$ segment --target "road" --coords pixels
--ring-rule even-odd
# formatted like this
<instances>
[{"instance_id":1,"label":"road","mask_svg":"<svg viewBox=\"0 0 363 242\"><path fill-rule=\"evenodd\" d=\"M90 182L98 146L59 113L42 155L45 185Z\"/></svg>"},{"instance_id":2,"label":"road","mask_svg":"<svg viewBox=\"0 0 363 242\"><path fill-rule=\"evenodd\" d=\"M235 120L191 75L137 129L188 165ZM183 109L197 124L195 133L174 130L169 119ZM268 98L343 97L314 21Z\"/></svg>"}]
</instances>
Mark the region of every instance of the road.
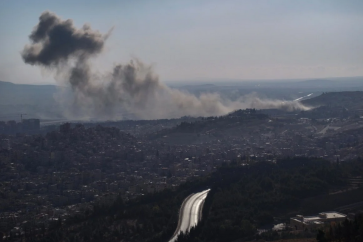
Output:
<instances>
[{"instance_id":1,"label":"road","mask_svg":"<svg viewBox=\"0 0 363 242\"><path fill-rule=\"evenodd\" d=\"M311 93L307 95L296 99L293 101L300 101L305 98L309 97L314 93Z\"/></svg>"},{"instance_id":2,"label":"road","mask_svg":"<svg viewBox=\"0 0 363 242\"><path fill-rule=\"evenodd\" d=\"M193 194L189 196L184 200L180 210L178 226L173 236L169 241L170 242L174 242L177 238L181 231L184 233L188 231L193 227L197 225L201 218L201 213L204 201L210 189L197 193Z\"/></svg>"}]
</instances>

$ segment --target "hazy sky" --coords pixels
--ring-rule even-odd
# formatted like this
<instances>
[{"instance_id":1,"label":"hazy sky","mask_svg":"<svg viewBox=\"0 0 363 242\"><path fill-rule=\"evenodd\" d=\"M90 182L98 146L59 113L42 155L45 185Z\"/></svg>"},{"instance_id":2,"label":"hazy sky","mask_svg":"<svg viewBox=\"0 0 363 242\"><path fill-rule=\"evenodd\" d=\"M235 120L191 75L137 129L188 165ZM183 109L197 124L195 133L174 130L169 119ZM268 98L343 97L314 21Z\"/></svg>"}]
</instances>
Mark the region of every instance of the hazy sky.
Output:
<instances>
[{"instance_id":1,"label":"hazy sky","mask_svg":"<svg viewBox=\"0 0 363 242\"><path fill-rule=\"evenodd\" d=\"M154 66L162 81L206 79L276 79L348 76L363 76L363 0L259 0L240 1L226 0L158 0L80 1L0 0L0 80L18 83L54 83L53 77L36 67L24 64L19 53L29 42L28 37L33 28L38 22L38 18L43 11L48 10L53 12L64 19L72 19L77 27L81 27L84 23L89 23L91 27L105 33L114 27L111 37L107 40L105 52L95 61L97 70L104 72L111 69L115 63L124 63L134 57Z\"/></svg>"}]
</instances>

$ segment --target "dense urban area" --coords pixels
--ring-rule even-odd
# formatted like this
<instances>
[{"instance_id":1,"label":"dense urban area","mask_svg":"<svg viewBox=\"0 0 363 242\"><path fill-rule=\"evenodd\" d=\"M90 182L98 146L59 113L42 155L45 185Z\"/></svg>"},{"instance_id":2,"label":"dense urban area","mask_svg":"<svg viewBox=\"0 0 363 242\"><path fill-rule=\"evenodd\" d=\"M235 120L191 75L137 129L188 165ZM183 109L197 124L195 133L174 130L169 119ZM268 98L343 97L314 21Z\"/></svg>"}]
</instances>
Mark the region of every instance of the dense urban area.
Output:
<instances>
[{"instance_id":1,"label":"dense urban area","mask_svg":"<svg viewBox=\"0 0 363 242\"><path fill-rule=\"evenodd\" d=\"M274 230L264 228L265 224L283 223L285 229L304 231L305 227L298 229L299 218L291 212L321 213L327 210L321 206L322 211L300 210L292 205L287 213L285 204L299 203L314 196L346 192L351 200L335 204L332 209L362 201L358 191L362 194L363 115L362 92L352 94L342 93L326 93L303 102L317 108L307 111L257 110L253 109L239 110L221 117L185 117L178 119L103 122L99 123L63 123L59 125L40 126L40 119L23 119L19 122L13 121L0 121L1 144L0 161L0 240L32 237L46 241L48 235L73 223L93 218L100 220L100 214L109 214L108 206L118 213L125 207L130 206L126 213L147 200L160 201L165 197L175 195L170 211L164 213L165 221L151 225L146 222L138 225L144 215L139 209L140 219L128 215L118 224L119 232L102 241L113 241L112 238L128 238L122 241L144 241L153 232L157 231L155 241L161 241L171 235L177 224L177 209L188 192L195 192L200 188L211 188L216 181L229 180L235 187L212 189L206 200L204 209L209 208L205 221L188 235L182 235L178 241L212 241L220 236L206 230L222 233L227 242L243 237L280 238ZM261 210L257 203L263 198L253 195L247 198L232 189L255 192L261 189L267 192L276 187L284 175L276 171L274 176L267 172L275 170L269 164L288 170L290 160L295 166L286 172L300 174L307 173L312 181L302 180L309 187L299 189L299 178L288 178L285 182L296 182L295 187L282 189L280 195L276 192L263 202L265 207L269 201L277 207L274 212ZM215 228L211 221L220 221L221 213L227 213L228 209L223 210L223 201L213 200L217 193L221 197L230 197L229 205L234 199L245 205L244 215L239 218L241 231L231 225ZM346 210L342 221L349 216L353 222L355 214L363 207L361 202ZM231 172L240 170L239 180L242 176L246 184L251 181L251 187L241 185ZM151 213L160 214L163 202L152 204ZM312 172L320 162L325 169L319 176ZM245 214L253 213L246 206L251 203L256 203L255 213L249 217ZM270 180L253 180L265 171ZM80 239L72 241L97 241L97 237ZM276 216L276 210L285 215L285 220ZM253 191L254 181L263 184ZM102 223L112 226L106 217ZM306 165L305 169L300 166L299 160ZM117 203L123 204L121 208L115 207ZM129 229L120 229L123 225ZM147 225L153 227L146 230Z\"/></svg>"},{"instance_id":2,"label":"dense urban area","mask_svg":"<svg viewBox=\"0 0 363 242\"><path fill-rule=\"evenodd\" d=\"M0 242L363 242L363 0L337 1L292 0L226 1L187 1L0 1Z\"/></svg>"}]
</instances>

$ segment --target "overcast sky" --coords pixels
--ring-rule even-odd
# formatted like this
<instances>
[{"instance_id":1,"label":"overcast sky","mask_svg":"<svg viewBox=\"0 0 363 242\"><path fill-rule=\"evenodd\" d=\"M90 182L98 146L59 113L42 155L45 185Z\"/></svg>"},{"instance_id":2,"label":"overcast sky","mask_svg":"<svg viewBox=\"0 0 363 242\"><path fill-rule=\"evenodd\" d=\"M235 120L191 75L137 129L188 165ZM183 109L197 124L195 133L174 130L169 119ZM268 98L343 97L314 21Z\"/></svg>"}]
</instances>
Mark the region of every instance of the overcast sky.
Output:
<instances>
[{"instance_id":1,"label":"overcast sky","mask_svg":"<svg viewBox=\"0 0 363 242\"><path fill-rule=\"evenodd\" d=\"M247 1L219 0L168 0L80 1L0 0L0 80L13 82L34 84L55 83L52 76L34 66L23 63L20 54L25 44L29 43L28 37L42 12L48 10L54 12L63 19L72 19L78 28L87 23L104 34L114 27L111 37L107 40L105 52L94 61L98 70L104 72L111 69L115 63L124 63L135 57L153 66L162 81L224 79L272 79L317 78L347 76L363 76L363 0L251 0Z\"/></svg>"}]
</instances>

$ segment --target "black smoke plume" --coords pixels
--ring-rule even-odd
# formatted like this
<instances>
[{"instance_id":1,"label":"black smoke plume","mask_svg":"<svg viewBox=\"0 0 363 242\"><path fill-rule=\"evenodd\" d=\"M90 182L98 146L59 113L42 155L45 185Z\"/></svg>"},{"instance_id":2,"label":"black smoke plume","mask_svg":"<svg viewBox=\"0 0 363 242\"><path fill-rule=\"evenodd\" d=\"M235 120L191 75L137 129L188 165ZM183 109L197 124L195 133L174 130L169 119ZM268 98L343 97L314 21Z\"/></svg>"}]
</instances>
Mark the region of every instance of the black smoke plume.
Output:
<instances>
[{"instance_id":1,"label":"black smoke plume","mask_svg":"<svg viewBox=\"0 0 363 242\"><path fill-rule=\"evenodd\" d=\"M89 25L85 25L80 29L76 29L73 25L73 20L68 20L62 21L59 17L52 13L48 12L43 12L39 18L39 22L29 37L32 42L30 46L25 47L22 53L23 60L28 64L50 66L59 64L63 62L66 62L73 57L85 59L92 55L98 54L102 51L106 37L97 31L92 30Z\"/></svg>"}]
</instances>

